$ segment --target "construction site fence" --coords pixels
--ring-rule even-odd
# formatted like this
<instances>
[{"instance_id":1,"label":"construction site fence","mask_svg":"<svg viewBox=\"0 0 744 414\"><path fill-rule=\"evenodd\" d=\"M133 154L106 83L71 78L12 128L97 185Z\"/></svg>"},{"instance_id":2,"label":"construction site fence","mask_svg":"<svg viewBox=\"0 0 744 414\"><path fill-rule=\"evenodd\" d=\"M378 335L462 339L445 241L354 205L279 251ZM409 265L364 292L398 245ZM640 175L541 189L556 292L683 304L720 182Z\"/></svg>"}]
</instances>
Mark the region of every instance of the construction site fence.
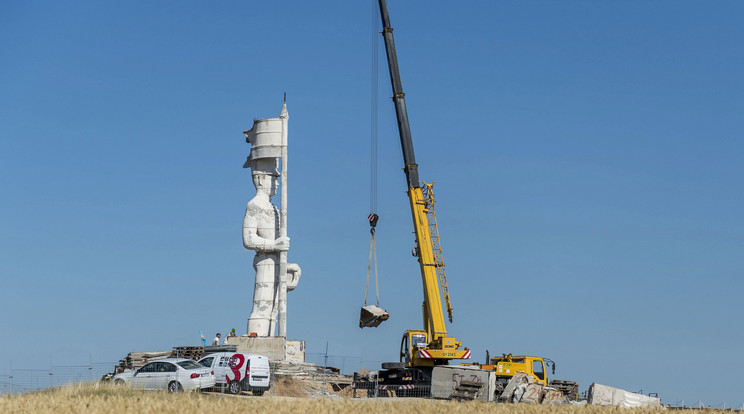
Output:
<instances>
[{"instance_id":1,"label":"construction site fence","mask_svg":"<svg viewBox=\"0 0 744 414\"><path fill-rule=\"evenodd\" d=\"M98 362L85 365L67 365L51 366L46 369L37 369L15 368L5 371L0 374L0 392L4 394L13 394L30 392L42 389L62 386L79 383L92 382L100 379L106 374L112 371L117 362Z\"/></svg>"},{"instance_id":2,"label":"construction site fence","mask_svg":"<svg viewBox=\"0 0 744 414\"><path fill-rule=\"evenodd\" d=\"M329 367L333 369L338 369L340 374L347 375L353 375L354 372L358 372L361 370L376 371L381 369L381 365L384 361L366 360L358 356L349 356L327 355L323 353L305 353L305 361L309 363L313 363L321 367Z\"/></svg>"},{"instance_id":3,"label":"construction site fence","mask_svg":"<svg viewBox=\"0 0 744 414\"><path fill-rule=\"evenodd\" d=\"M80 383L97 381L105 375L114 371L114 367L120 363L116 362L92 362L86 365L53 365L48 368L34 369L21 367L8 369L0 373L0 394L13 394L30 392L43 389ZM328 371L350 376L361 370L375 371L380 369L382 361L366 360L358 356L351 356L329 355L322 353L306 353L305 357L307 362L316 364L320 367L328 367ZM272 369L272 381L275 380Z\"/></svg>"},{"instance_id":4,"label":"construction site fence","mask_svg":"<svg viewBox=\"0 0 744 414\"><path fill-rule=\"evenodd\" d=\"M45 369L13 368L0 372L0 394L15 394L31 392L43 389L81 383L98 381L107 374L112 372L118 361L116 362L93 362L83 365L53 365ZM429 386L413 385L383 385L373 381L352 381L353 391L350 395L354 398L377 398L408 397L431 398L431 390ZM381 361L365 360L359 357L349 356L328 355L321 353L306 353L306 361L322 367L327 367L331 371L350 376L362 369L370 371L376 371L380 369ZM744 410L744 404L732 406L724 403L713 404L697 401L691 403L680 400L666 407L673 409L689 409L712 408L729 411L736 411L740 412ZM276 380L272 372L272 383Z\"/></svg>"},{"instance_id":5,"label":"construction site fence","mask_svg":"<svg viewBox=\"0 0 744 414\"><path fill-rule=\"evenodd\" d=\"M352 398L399 398L403 397L416 398L432 398L431 387L430 385L409 384L405 385L383 385L373 381L367 382L362 382L354 381L352 384L353 389Z\"/></svg>"}]
</instances>

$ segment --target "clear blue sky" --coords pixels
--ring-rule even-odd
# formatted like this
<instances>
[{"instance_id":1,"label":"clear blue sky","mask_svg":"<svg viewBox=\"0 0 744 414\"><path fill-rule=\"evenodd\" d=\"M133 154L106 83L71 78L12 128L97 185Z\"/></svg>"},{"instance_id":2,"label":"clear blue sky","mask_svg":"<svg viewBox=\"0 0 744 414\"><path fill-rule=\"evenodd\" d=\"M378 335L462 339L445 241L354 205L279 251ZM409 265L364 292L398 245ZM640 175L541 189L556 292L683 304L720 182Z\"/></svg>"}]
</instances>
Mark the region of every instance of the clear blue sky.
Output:
<instances>
[{"instance_id":1,"label":"clear blue sky","mask_svg":"<svg viewBox=\"0 0 744 414\"><path fill-rule=\"evenodd\" d=\"M255 194L248 171L241 168L249 148L242 135L255 118L277 116L286 90L290 115L290 258L303 266L303 280L289 299L289 337L308 340L309 352L323 352L327 340L331 355L362 355L369 360L396 360L402 331L420 327L421 282L415 259L400 151L383 50L380 46L380 155L378 247L382 305L393 317L378 329L360 331L356 324L363 297L368 248L370 92L373 1L314 2L5 2L0 8L0 298L0 367L45 368L50 354L60 365L117 360L129 352L198 344L199 329L209 335L235 327L243 334L252 298L252 254L241 246L241 227L245 204ZM558 377L578 380L583 391L593 381L634 391L659 392L666 403L698 401L739 406L744 402L742 275L744 268L744 141L744 5L737 1L518 1L389 1L421 178L437 181L438 217L456 320L449 329L481 360L486 351L536 354L556 360Z\"/></svg>"}]
</instances>

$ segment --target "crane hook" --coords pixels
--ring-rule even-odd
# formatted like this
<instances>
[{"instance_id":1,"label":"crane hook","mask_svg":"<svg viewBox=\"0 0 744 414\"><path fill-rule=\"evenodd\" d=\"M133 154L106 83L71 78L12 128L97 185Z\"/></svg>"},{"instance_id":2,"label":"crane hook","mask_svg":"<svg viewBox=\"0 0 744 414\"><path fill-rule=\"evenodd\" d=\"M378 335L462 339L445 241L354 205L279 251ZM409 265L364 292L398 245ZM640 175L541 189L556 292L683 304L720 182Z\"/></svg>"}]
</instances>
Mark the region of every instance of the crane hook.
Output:
<instances>
[{"instance_id":1,"label":"crane hook","mask_svg":"<svg viewBox=\"0 0 744 414\"><path fill-rule=\"evenodd\" d=\"M372 213L368 215L368 220L370 224L371 228L370 231L374 236L376 225L379 219L379 218L378 214Z\"/></svg>"}]
</instances>

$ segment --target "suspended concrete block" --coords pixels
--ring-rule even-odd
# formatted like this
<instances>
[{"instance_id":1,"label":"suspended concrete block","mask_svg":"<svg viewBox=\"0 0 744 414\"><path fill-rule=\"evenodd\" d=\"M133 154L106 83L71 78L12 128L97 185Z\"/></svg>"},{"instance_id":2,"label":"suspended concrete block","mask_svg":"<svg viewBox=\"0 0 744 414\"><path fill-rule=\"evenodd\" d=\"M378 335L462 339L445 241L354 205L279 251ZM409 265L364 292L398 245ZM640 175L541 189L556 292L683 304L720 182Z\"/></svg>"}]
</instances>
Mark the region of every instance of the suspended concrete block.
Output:
<instances>
[{"instance_id":1,"label":"suspended concrete block","mask_svg":"<svg viewBox=\"0 0 744 414\"><path fill-rule=\"evenodd\" d=\"M361 308L361 311L359 324L360 328L367 327L376 327L389 318L389 314L381 308L375 305L366 305Z\"/></svg>"}]
</instances>

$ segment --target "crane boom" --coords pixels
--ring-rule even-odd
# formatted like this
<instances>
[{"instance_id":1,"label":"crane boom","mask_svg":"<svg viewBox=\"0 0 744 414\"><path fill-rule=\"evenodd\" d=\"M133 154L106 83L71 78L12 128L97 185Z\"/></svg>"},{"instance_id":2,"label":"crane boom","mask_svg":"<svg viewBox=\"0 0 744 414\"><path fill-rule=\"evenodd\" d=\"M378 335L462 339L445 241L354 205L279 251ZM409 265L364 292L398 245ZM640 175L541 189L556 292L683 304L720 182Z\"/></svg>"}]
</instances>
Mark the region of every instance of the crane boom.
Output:
<instances>
[{"instance_id":1,"label":"crane boom","mask_svg":"<svg viewBox=\"0 0 744 414\"><path fill-rule=\"evenodd\" d=\"M401 346L401 357L410 366L432 366L447 363L449 359L469 358L468 349L460 350L461 343L452 337L448 337L442 308L442 301L440 292L440 280L437 274L438 269L443 267L441 260L437 260L438 242L435 249L427 213L434 208L429 196L425 198L419 178L405 101L394 42L393 33L388 14L386 0L378 0L382 22L384 39L397 119L398 128L404 161L404 167L416 241L416 249L422 277L424 298L423 309L424 332L413 330L406 331ZM451 307L449 301L449 296L445 294L446 303L451 321ZM432 187L427 184L428 196ZM425 331L425 342L420 341ZM446 292L446 284L441 287Z\"/></svg>"},{"instance_id":2,"label":"crane boom","mask_svg":"<svg viewBox=\"0 0 744 414\"><path fill-rule=\"evenodd\" d=\"M393 29L390 24L387 8L386 0L379 0L380 9L383 27L383 34L385 45L390 76L393 90L393 101L395 105L399 134L404 158L404 168L409 188L420 188L418 173L418 167L416 163L407 112L405 98L405 94L402 89L402 85L393 35Z\"/></svg>"}]
</instances>

